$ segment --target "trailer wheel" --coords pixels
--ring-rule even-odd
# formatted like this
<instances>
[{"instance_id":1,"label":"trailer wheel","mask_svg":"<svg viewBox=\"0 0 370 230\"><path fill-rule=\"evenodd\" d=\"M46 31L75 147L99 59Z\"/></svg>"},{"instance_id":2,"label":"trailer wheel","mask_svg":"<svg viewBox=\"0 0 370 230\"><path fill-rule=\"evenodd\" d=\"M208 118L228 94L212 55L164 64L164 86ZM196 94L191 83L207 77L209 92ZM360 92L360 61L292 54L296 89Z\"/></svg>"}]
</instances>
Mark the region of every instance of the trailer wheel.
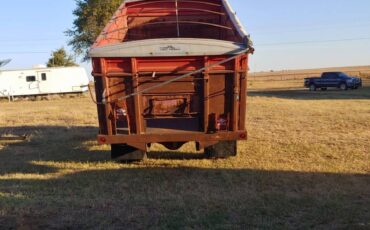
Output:
<instances>
[{"instance_id":1,"label":"trailer wheel","mask_svg":"<svg viewBox=\"0 0 370 230\"><path fill-rule=\"evenodd\" d=\"M140 150L125 144L113 144L115 145L111 145L111 156L112 160L120 162L124 162L141 161L145 159L146 159L146 152Z\"/></svg>"},{"instance_id":2,"label":"trailer wheel","mask_svg":"<svg viewBox=\"0 0 370 230\"><path fill-rule=\"evenodd\" d=\"M210 147L205 148L205 150L204 151L207 158L216 159L225 159L237 155L237 141L222 141L218 143L217 144Z\"/></svg>"}]
</instances>

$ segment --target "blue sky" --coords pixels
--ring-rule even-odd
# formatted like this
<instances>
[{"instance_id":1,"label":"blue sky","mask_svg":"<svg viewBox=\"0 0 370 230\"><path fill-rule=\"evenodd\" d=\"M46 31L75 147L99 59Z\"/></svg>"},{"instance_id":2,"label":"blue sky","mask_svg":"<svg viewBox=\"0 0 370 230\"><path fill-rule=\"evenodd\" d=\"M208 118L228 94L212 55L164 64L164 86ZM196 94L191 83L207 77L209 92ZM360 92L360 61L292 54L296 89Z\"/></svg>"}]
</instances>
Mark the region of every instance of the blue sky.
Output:
<instances>
[{"instance_id":1,"label":"blue sky","mask_svg":"<svg viewBox=\"0 0 370 230\"><path fill-rule=\"evenodd\" d=\"M252 58L250 64L252 71L260 71L325 67L360 65L370 65L370 0L304 0L260 0L256 1L246 0L230 0L230 2L255 42L256 52ZM1 30L0 43L0 59L10 58L14 59L6 68L21 68L46 63L51 51L63 46L67 48L67 39L63 32L72 27L73 17L72 12L75 7L75 0L54 1L50 0L13 0L11 1L3 1L0 10L0 26Z\"/></svg>"}]
</instances>

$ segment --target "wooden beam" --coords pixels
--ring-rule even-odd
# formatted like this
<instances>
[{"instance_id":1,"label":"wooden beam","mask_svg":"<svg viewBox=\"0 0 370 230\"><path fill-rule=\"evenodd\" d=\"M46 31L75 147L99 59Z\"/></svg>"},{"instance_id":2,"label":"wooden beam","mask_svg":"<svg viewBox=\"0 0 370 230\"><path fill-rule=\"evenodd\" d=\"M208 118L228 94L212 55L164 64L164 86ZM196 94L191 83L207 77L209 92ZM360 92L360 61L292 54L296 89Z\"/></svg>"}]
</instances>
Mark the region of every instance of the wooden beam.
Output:
<instances>
[{"instance_id":1,"label":"wooden beam","mask_svg":"<svg viewBox=\"0 0 370 230\"><path fill-rule=\"evenodd\" d=\"M204 100L204 107L203 111L204 117L204 132L207 133L209 128L209 95L210 91L209 84L209 71L211 71L207 68L210 64L208 55L207 57L206 55L204 58L204 67L206 68L204 71L204 90L203 88L204 94L203 96Z\"/></svg>"},{"instance_id":2,"label":"wooden beam","mask_svg":"<svg viewBox=\"0 0 370 230\"><path fill-rule=\"evenodd\" d=\"M232 117L232 129L233 131L237 131L239 128L239 121L238 119L240 106L240 75L238 72L238 71L240 68L240 57L239 57L234 60L234 65L235 71L233 85L233 98Z\"/></svg>"},{"instance_id":3,"label":"wooden beam","mask_svg":"<svg viewBox=\"0 0 370 230\"><path fill-rule=\"evenodd\" d=\"M134 93L136 94L134 97L135 112L136 124L136 133L139 134L143 133L145 131L144 124L144 119L142 115L142 96L137 92L140 92L139 76L138 72L137 59L135 58L131 58L131 64L133 76L133 83Z\"/></svg>"},{"instance_id":4,"label":"wooden beam","mask_svg":"<svg viewBox=\"0 0 370 230\"><path fill-rule=\"evenodd\" d=\"M103 95L103 100L109 100L110 91L109 80L107 74L107 69L106 60L103 58L101 58L102 77L104 89L105 89L105 95ZM107 103L103 106L105 106L105 112L106 122L108 134L109 135L115 134L115 130L114 132L113 129L111 115L112 111L110 103Z\"/></svg>"}]
</instances>

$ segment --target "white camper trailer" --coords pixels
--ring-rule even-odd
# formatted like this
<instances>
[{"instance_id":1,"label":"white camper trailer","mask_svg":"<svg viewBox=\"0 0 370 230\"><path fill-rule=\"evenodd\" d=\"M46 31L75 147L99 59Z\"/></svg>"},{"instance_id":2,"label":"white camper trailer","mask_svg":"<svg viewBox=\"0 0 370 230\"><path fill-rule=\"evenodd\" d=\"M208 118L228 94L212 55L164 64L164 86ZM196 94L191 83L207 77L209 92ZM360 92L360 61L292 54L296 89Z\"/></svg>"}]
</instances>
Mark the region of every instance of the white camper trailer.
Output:
<instances>
[{"instance_id":1,"label":"white camper trailer","mask_svg":"<svg viewBox=\"0 0 370 230\"><path fill-rule=\"evenodd\" d=\"M89 80L86 73L85 69L80 67L61 67L59 68L39 68L19 70L8 70L0 71L0 97L12 97L23 96L42 95L55 94L76 93L80 93L88 91Z\"/></svg>"}]
</instances>

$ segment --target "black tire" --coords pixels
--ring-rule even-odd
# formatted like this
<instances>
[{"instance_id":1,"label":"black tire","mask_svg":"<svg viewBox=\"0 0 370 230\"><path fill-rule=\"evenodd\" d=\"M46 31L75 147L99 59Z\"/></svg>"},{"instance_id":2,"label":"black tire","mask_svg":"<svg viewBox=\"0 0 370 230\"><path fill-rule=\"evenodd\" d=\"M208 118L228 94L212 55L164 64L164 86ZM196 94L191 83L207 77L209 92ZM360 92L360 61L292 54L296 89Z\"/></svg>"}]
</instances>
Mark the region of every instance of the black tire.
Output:
<instances>
[{"instance_id":1,"label":"black tire","mask_svg":"<svg viewBox=\"0 0 370 230\"><path fill-rule=\"evenodd\" d=\"M317 89L316 85L315 84L311 84L309 87L309 90L312 91L316 91Z\"/></svg>"},{"instance_id":2,"label":"black tire","mask_svg":"<svg viewBox=\"0 0 370 230\"><path fill-rule=\"evenodd\" d=\"M212 146L205 148L204 152L206 157L212 159L225 159L237 155L237 141L222 141Z\"/></svg>"},{"instance_id":3,"label":"black tire","mask_svg":"<svg viewBox=\"0 0 370 230\"><path fill-rule=\"evenodd\" d=\"M111 159L115 161L122 162L126 162L141 161L145 159L146 159L146 152L144 152L138 149L125 144L114 144L112 145L111 146Z\"/></svg>"},{"instance_id":4,"label":"black tire","mask_svg":"<svg viewBox=\"0 0 370 230\"><path fill-rule=\"evenodd\" d=\"M321 88L322 91L327 91L327 88Z\"/></svg>"},{"instance_id":5,"label":"black tire","mask_svg":"<svg viewBox=\"0 0 370 230\"><path fill-rule=\"evenodd\" d=\"M339 89L344 90L348 90L348 88L347 84L343 83L342 82L339 86Z\"/></svg>"}]
</instances>

